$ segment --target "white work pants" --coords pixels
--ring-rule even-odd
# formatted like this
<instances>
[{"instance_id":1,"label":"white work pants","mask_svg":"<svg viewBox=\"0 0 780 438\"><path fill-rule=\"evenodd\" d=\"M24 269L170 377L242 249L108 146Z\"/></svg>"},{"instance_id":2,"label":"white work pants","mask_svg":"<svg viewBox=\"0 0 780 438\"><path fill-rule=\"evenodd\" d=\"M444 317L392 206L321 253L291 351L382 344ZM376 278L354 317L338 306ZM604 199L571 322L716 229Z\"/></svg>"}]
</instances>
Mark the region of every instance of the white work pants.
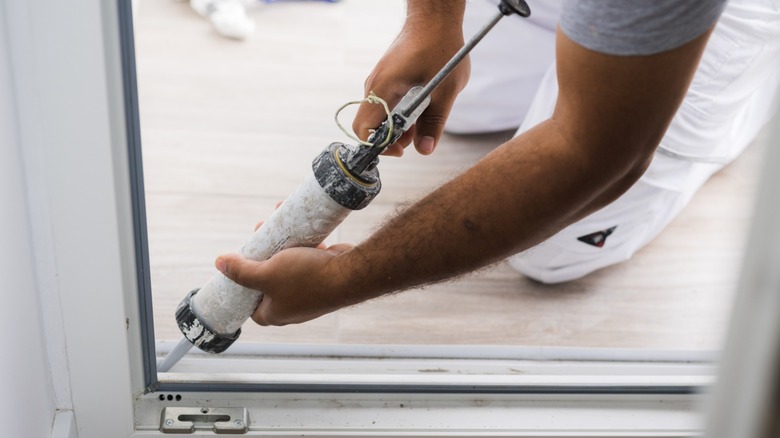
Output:
<instances>
[{"instance_id":1,"label":"white work pants","mask_svg":"<svg viewBox=\"0 0 780 438\"><path fill-rule=\"evenodd\" d=\"M663 139L648 170L635 185L613 203L564 229L546 241L509 259L510 265L527 276L546 283L555 283L576 279L601 268L627 260L662 231L685 206L708 178L739 155L771 117L780 79L780 0L732 0L728 4L711 37L685 99ZM518 127L517 136L550 116L557 96L557 82L554 63L554 41L560 6L556 0L532 3L532 17L526 20L515 17L504 18L472 53L472 75L468 85L459 96L448 122L447 131L455 134L499 131ZM495 0L472 0L468 5L464 31L467 39L495 13Z\"/></svg>"}]
</instances>

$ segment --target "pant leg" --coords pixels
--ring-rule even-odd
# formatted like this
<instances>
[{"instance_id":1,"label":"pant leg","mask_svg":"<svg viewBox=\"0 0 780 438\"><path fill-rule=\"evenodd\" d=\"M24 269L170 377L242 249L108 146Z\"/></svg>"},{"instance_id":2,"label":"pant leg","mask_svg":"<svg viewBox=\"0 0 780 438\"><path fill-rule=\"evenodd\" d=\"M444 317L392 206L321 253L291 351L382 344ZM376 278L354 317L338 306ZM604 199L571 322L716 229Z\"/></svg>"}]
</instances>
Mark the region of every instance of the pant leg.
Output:
<instances>
[{"instance_id":1,"label":"pant leg","mask_svg":"<svg viewBox=\"0 0 780 438\"><path fill-rule=\"evenodd\" d=\"M555 31L560 11L560 0L551 0L531 5L532 15L527 19L516 16L505 17L470 53L472 73L468 84L458 97L447 122L446 131L455 134L490 132L515 129L520 125L543 76L554 59L554 47ZM468 2L464 23L464 37L468 39L497 13L496 0L474 0Z\"/></svg>"},{"instance_id":2,"label":"pant leg","mask_svg":"<svg viewBox=\"0 0 780 438\"><path fill-rule=\"evenodd\" d=\"M723 166L718 164L689 162L672 159L678 162L670 163L687 176L688 180L684 191L664 189L641 179L622 196L606 207L569 226L535 247L509 258L508 262L513 268L527 276L544 283L558 283L574 280L600 269L629 260L635 253L660 234L690 201L695 193L711 175Z\"/></svg>"},{"instance_id":3,"label":"pant leg","mask_svg":"<svg viewBox=\"0 0 780 438\"><path fill-rule=\"evenodd\" d=\"M546 241L509 259L509 265L530 277L549 284L577 279L594 271L626 260L652 240L678 215L708 178L736 157L755 137L760 129L771 117L780 78L780 8L771 0L731 0L709 42L688 93L660 145L648 170L637 183L613 203L564 229ZM519 132L523 132L550 115L557 95L557 85L552 67L546 76Z\"/></svg>"}]
</instances>

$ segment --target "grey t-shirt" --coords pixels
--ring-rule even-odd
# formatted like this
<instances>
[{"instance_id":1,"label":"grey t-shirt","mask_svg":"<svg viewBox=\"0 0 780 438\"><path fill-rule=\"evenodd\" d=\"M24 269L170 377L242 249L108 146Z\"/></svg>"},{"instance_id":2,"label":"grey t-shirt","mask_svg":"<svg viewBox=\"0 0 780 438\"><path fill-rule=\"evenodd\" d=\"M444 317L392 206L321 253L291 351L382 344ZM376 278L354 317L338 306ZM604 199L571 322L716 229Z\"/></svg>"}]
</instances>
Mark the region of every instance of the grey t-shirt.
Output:
<instances>
[{"instance_id":1,"label":"grey t-shirt","mask_svg":"<svg viewBox=\"0 0 780 438\"><path fill-rule=\"evenodd\" d=\"M560 24L561 30L572 40L589 49L603 53L615 55L647 55L661 52L675 48L692 40L703 33L716 22L725 5L726 0L563 0Z\"/></svg>"}]
</instances>

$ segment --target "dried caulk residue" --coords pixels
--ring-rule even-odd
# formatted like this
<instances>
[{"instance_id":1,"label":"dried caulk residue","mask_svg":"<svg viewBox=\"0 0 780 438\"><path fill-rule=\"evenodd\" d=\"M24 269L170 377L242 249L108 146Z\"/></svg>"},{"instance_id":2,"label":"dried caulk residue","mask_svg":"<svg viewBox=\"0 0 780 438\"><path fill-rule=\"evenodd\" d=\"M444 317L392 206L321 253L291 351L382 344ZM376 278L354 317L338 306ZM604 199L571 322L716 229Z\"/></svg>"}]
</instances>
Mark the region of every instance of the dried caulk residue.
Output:
<instances>
[{"instance_id":1,"label":"dried caulk residue","mask_svg":"<svg viewBox=\"0 0 780 438\"><path fill-rule=\"evenodd\" d=\"M322 242L351 211L331 199L320 186L313 174L300 185L252 236L241 250L242 255L250 259L260 261L268 259L275 253L287 248L304 246L313 247ZM192 310L211 330L221 335L228 336L236 332L251 315L262 297L262 293L241 286L233 282L219 272L192 298ZM204 329L193 325L192 330Z\"/></svg>"},{"instance_id":2,"label":"dried caulk residue","mask_svg":"<svg viewBox=\"0 0 780 438\"><path fill-rule=\"evenodd\" d=\"M202 325L199 320L195 319L191 325L185 327L181 327L182 331L186 338L192 341L194 346L200 347L203 343L207 343L213 340L214 336L212 332L207 331Z\"/></svg>"}]
</instances>

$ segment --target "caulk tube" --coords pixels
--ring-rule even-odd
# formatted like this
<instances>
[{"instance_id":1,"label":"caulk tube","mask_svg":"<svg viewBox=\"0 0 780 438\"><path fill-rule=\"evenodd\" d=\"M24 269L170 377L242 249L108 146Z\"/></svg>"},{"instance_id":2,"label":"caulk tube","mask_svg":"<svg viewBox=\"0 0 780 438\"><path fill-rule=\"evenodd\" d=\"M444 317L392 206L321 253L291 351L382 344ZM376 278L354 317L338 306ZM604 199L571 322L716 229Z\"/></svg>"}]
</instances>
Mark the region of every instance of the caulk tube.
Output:
<instances>
[{"instance_id":1,"label":"caulk tube","mask_svg":"<svg viewBox=\"0 0 780 438\"><path fill-rule=\"evenodd\" d=\"M333 143L315 159L312 165L313 172L283 203L252 236L240 251L244 257L258 261L266 260L281 250L294 247L314 247L320 244L344 219L351 211L361 209L370 203L379 192L381 187L378 171L374 168L355 176L347 168L341 158L354 151L354 147L339 143ZM204 287L190 293L180 304L176 311L177 323L186 339L201 350L212 353L220 353L229 347L240 335L240 328L255 310L262 298L262 293L239 285L218 272Z\"/></svg>"}]
</instances>

